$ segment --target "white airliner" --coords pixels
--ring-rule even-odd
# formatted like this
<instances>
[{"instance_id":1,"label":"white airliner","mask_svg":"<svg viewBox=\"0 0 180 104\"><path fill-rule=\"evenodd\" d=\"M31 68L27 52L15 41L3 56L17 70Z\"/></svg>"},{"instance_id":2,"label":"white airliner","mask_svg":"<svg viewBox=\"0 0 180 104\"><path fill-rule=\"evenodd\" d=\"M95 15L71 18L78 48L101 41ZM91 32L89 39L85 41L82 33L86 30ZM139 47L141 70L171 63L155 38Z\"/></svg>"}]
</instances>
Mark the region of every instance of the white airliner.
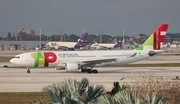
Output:
<instances>
[{"instance_id":1,"label":"white airliner","mask_svg":"<svg viewBox=\"0 0 180 104\"><path fill-rule=\"evenodd\" d=\"M97 42L91 45L91 48L94 49L106 49L104 50L109 49L110 50L114 48L122 47L123 37L115 44L109 43L97 43Z\"/></svg>"},{"instance_id":2,"label":"white airliner","mask_svg":"<svg viewBox=\"0 0 180 104\"><path fill-rule=\"evenodd\" d=\"M104 50L98 51L99 50L93 51L67 51L55 52L51 51L43 52L32 52L24 53L17 55L9 61L12 63L21 66L28 67L27 73L30 73L29 67L60 67L65 69L66 71L71 72L77 71L81 68L81 72L96 73L98 73L98 71L94 69L93 68L93 67L106 66L111 66L122 65L127 64L146 59L153 56L157 54L157 53L164 52L164 50L160 50L160 44L163 42L169 25L167 24L161 24L152 34L141 46L133 50L107 50L109 51Z\"/></svg>"},{"instance_id":3,"label":"white airliner","mask_svg":"<svg viewBox=\"0 0 180 104\"><path fill-rule=\"evenodd\" d=\"M60 42L52 41L47 43L46 46L47 47L58 49L60 48L70 50L78 49L82 47L85 47L87 43L87 37L88 33L85 33L82 37L82 38L77 41L79 42Z\"/></svg>"}]
</instances>

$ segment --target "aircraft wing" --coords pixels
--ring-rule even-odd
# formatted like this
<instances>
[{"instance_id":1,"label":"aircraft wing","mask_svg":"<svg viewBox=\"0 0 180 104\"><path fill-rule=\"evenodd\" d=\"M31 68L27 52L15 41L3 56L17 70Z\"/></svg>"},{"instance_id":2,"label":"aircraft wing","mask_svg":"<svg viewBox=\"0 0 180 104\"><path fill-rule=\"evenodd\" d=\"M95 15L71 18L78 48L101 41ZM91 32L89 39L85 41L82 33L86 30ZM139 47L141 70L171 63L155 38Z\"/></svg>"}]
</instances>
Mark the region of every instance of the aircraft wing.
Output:
<instances>
[{"instance_id":1,"label":"aircraft wing","mask_svg":"<svg viewBox=\"0 0 180 104\"><path fill-rule=\"evenodd\" d=\"M109 62L116 62L117 60L117 58L107 58L103 59L105 58L101 59L102 58L98 59L94 59L90 60L91 59L86 60L82 60L78 62L83 65L94 64L99 64ZM128 56L126 57L129 58L134 57L138 54L136 53L134 53Z\"/></svg>"},{"instance_id":2,"label":"aircraft wing","mask_svg":"<svg viewBox=\"0 0 180 104\"><path fill-rule=\"evenodd\" d=\"M81 65L92 65L105 63L110 62L116 62L117 61L117 57L113 57L111 58L103 58L89 59L75 60L77 61L73 60L70 60L62 62L61 63L61 64L72 63L77 63ZM127 58L135 57L137 54L138 53L134 53L130 55L127 55Z\"/></svg>"},{"instance_id":3,"label":"aircraft wing","mask_svg":"<svg viewBox=\"0 0 180 104\"><path fill-rule=\"evenodd\" d=\"M109 59L97 59L87 60L83 60L79 61L80 64L85 65L89 65L92 64L90 65L95 64L99 64L109 62L116 62L117 60L117 58L113 58Z\"/></svg>"},{"instance_id":4,"label":"aircraft wing","mask_svg":"<svg viewBox=\"0 0 180 104\"><path fill-rule=\"evenodd\" d=\"M71 61L67 61L61 62L61 64L72 63L77 63L83 65L91 65L104 63L109 62L116 62L117 58L110 58L104 59L100 58L98 59L91 59L83 60Z\"/></svg>"}]
</instances>

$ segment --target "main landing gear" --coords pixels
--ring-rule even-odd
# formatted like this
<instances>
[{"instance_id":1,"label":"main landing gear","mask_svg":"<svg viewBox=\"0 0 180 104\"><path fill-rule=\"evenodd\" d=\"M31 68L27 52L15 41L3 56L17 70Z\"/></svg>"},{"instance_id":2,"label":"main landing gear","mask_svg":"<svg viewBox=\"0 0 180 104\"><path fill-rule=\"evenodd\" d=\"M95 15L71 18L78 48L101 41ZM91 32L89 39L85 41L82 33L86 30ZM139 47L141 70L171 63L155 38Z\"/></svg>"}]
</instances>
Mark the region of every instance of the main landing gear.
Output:
<instances>
[{"instance_id":1,"label":"main landing gear","mask_svg":"<svg viewBox=\"0 0 180 104\"><path fill-rule=\"evenodd\" d=\"M31 73L30 69L31 68L27 67L27 73Z\"/></svg>"},{"instance_id":2,"label":"main landing gear","mask_svg":"<svg viewBox=\"0 0 180 104\"><path fill-rule=\"evenodd\" d=\"M86 72L90 74L93 73L98 73L98 71L97 70L89 69L82 69L81 72L84 73Z\"/></svg>"}]
</instances>

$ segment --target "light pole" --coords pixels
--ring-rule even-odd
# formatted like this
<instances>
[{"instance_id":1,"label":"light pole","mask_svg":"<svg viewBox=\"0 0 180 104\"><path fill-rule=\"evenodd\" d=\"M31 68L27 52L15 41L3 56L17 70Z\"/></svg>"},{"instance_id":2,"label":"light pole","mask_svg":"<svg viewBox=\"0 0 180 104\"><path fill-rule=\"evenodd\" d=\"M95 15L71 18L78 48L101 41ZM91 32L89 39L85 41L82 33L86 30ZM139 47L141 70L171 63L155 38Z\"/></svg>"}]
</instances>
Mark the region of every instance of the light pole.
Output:
<instances>
[{"instance_id":1,"label":"light pole","mask_svg":"<svg viewBox=\"0 0 180 104\"><path fill-rule=\"evenodd\" d=\"M62 28L60 28L60 40L62 43Z\"/></svg>"},{"instance_id":2,"label":"light pole","mask_svg":"<svg viewBox=\"0 0 180 104\"><path fill-rule=\"evenodd\" d=\"M125 41L124 36L125 32L125 28L123 28L123 42L122 42L124 45L124 39Z\"/></svg>"},{"instance_id":3,"label":"light pole","mask_svg":"<svg viewBox=\"0 0 180 104\"><path fill-rule=\"evenodd\" d=\"M100 43L102 43L102 28L100 28Z\"/></svg>"},{"instance_id":4,"label":"light pole","mask_svg":"<svg viewBox=\"0 0 180 104\"><path fill-rule=\"evenodd\" d=\"M40 44L39 48L41 49L41 28L39 28L40 30Z\"/></svg>"},{"instance_id":5,"label":"light pole","mask_svg":"<svg viewBox=\"0 0 180 104\"><path fill-rule=\"evenodd\" d=\"M83 36L85 33L85 28L83 28Z\"/></svg>"}]
</instances>

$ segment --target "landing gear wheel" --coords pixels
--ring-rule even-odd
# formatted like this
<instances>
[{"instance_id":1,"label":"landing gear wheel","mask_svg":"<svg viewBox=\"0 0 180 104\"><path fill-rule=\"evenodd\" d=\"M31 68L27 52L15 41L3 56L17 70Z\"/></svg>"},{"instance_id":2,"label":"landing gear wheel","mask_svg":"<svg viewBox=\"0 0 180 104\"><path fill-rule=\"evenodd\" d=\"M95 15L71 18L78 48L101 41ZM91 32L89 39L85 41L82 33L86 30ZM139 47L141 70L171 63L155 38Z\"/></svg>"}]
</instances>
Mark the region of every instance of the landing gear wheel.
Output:
<instances>
[{"instance_id":1,"label":"landing gear wheel","mask_svg":"<svg viewBox=\"0 0 180 104\"><path fill-rule=\"evenodd\" d=\"M98 73L98 71L97 70L93 70L93 73Z\"/></svg>"},{"instance_id":2,"label":"landing gear wheel","mask_svg":"<svg viewBox=\"0 0 180 104\"><path fill-rule=\"evenodd\" d=\"M31 72L28 68L27 73L31 73Z\"/></svg>"},{"instance_id":3,"label":"landing gear wheel","mask_svg":"<svg viewBox=\"0 0 180 104\"><path fill-rule=\"evenodd\" d=\"M91 69L87 69L87 71L90 75L93 71Z\"/></svg>"},{"instance_id":4,"label":"landing gear wheel","mask_svg":"<svg viewBox=\"0 0 180 104\"><path fill-rule=\"evenodd\" d=\"M31 73L30 69L31 68L27 67L27 73Z\"/></svg>"},{"instance_id":5,"label":"landing gear wheel","mask_svg":"<svg viewBox=\"0 0 180 104\"><path fill-rule=\"evenodd\" d=\"M86 69L82 69L82 70L80 71L84 73L88 71Z\"/></svg>"},{"instance_id":6,"label":"landing gear wheel","mask_svg":"<svg viewBox=\"0 0 180 104\"><path fill-rule=\"evenodd\" d=\"M98 70L94 69L94 71L91 67L91 69L82 68L81 71L83 73L87 72L87 73L91 74L92 73L96 73L94 74L98 73Z\"/></svg>"}]
</instances>

